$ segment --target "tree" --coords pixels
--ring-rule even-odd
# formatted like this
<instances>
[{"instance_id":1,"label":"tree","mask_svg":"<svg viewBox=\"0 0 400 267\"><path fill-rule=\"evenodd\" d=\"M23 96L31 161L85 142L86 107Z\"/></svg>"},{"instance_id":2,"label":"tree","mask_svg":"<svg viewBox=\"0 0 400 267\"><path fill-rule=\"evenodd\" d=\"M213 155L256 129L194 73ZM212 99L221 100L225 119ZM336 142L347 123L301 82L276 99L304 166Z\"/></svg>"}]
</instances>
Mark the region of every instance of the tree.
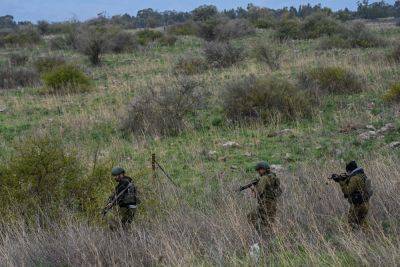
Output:
<instances>
[{"instance_id":1,"label":"tree","mask_svg":"<svg viewBox=\"0 0 400 267\"><path fill-rule=\"evenodd\" d=\"M218 13L217 7L213 5L203 5L193 10L192 13L193 20L198 21L205 21L211 18L216 16Z\"/></svg>"}]
</instances>

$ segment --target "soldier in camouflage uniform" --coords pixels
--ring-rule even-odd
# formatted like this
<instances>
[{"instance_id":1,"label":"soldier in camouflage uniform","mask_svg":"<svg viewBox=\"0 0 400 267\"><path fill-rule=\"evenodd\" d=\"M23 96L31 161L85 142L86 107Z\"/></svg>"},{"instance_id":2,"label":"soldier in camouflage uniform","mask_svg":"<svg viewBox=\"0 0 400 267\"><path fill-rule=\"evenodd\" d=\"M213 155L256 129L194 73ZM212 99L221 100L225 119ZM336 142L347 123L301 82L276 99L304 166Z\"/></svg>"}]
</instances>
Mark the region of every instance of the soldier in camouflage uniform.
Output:
<instances>
[{"instance_id":1,"label":"soldier in camouflage uniform","mask_svg":"<svg viewBox=\"0 0 400 267\"><path fill-rule=\"evenodd\" d=\"M277 210L277 204L279 196L282 194L282 190L280 186L280 182L275 173L272 172L268 163L265 162L261 162L256 165L256 171L258 172L259 176L255 185L251 187L252 193L255 198L257 198L258 206L256 210L248 214L248 219L251 224L260 232L271 227L275 221Z\"/></svg>"},{"instance_id":2,"label":"soldier in camouflage uniform","mask_svg":"<svg viewBox=\"0 0 400 267\"><path fill-rule=\"evenodd\" d=\"M350 204L350 207L348 215L348 221L351 226L355 229L362 227L364 228L367 226L366 219L369 209L369 201L373 193L372 189L371 182L367 177L363 169L358 167L356 162L353 161L346 165L346 173L339 175L332 175L332 179L339 184L344 195Z\"/></svg>"},{"instance_id":3,"label":"soldier in camouflage uniform","mask_svg":"<svg viewBox=\"0 0 400 267\"><path fill-rule=\"evenodd\" d=\"M132 223L138 203L137 193L136 188L133 183L131 178L126 176L124 168L116 167L112 169L112 175L118 184L115 189L115 192L111 195L109 199L109 203L106 208L111 208L112 203L111 202L117 197L116 205L118 205L118 213L120 220L121 225L125 228ZM120 194L125 190L125 191L121 196Z\"/></svg>"}]
</instances>

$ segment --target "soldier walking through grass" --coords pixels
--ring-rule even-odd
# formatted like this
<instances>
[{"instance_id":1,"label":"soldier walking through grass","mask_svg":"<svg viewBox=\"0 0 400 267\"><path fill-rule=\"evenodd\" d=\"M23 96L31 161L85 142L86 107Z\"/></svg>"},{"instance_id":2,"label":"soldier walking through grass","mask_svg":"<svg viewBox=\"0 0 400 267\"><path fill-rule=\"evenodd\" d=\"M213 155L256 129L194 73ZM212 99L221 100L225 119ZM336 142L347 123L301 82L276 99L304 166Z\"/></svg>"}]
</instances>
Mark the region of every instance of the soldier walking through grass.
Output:
<instances>
[{"instance_id":1,"label":"soldier walking through grass","mask_svg":"<svg viewBox=\"0 0 400 267\"><path fill-rule=\"evenodd\" d=\"M280 186L280 182L275 173L272 172L270 167L267 162L261 162L256 165L255 170L258 172L259 176L254 182L254 183L250 188L254 197L257 198L258 206L256 210L248 214L248 219L251 224L261 233L263 233L271 228L275 222L277 210L278 199L282 193L282 190Z\"/></svg>"},{"instance_id":2,"label":"soldier walking through grass","mask_svg":"<svg viewBox=\"0 0 400 267\"><path fill-rule=\"evenodd\" d=\"M368 227L366 219L368 214L369 208L369 201L373 193L371 182L366 175L363 169L357 166L356 161L352 161L346 165L346 173L341 175L333 174L331 178L333 180L339 184L344 195L350 204L350 208L348 214L348 221L353 229L364 228Z\"/></svg>"},{"instance_id":3,"label":"soldier walking through grass","mask_svg":"<svg viewBox=\"0 0 400 267\"><path fill-rule=\"evenodd\" d=\"M120 219L120 223L124 229L125 228L132 223L139 201L137 195L137 191L135 186L131 178L126 176L124 168L118 167L113 168L111 173L115 180L118 184L115 189L115 191L109 198L107 206L105 207L104 214L116 205L118 206L118 215ZM115 227L112 224L111 227Z\"/></svg>"}]
</instances>

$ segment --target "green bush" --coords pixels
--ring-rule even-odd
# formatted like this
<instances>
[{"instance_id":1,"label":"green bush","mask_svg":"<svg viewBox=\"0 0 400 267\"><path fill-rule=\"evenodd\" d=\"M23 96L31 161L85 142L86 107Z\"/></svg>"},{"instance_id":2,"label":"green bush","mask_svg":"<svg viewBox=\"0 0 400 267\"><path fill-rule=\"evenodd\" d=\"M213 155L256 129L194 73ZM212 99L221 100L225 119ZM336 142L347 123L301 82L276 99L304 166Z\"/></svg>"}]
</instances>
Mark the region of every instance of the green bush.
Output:
<instances>
[{"instance_id":1,"label":"green bush","mask_svg":"<svg viewBox=\"0 0 400 267\"><path fill-rule=\"evenodd\" d=\"M276 30L276 37L281 40L288 39L299 39L303 38L303 36L301 26L301 22L297 19L284 19L277 23Z\"/></svg>"},{"instance_id":2,"label":"green bush","mask_svg":"<svg viewBox=\"0 0 400 267\"><path fill-rule=\"evenodd\" d=\"M153 42L163 37L163 33L159 31L151 30L145 29L147 30L143 30L139 31L135 34L137 38L138 43L141 45L145 46L152 42Z\"/></svg>"},{"instance_id":3,"label":"green bush","mask_svg":"<svg viewBox=\"0 0 400 267\"><path fill-rule=\"evenodd\" d=\"M283 51L280 46L279 44L269 43L257 43L254 49L254 57L260 62L267 64L270 68L272 70L277 70L280 68L281 58Z\"/></svg>"},{"instance_id":4,"label":"green bush","mask_svg":"<svg viewBox=\"0 0 400 267\"><path fill-rule=\"evenodd\" d=\"M0 41L3 45L16 46L30 46L35 45L41 42L42 40L41 36L37 30L36 30L32 27L25 27L15 31L14 31L4 36L0 37Z\"/></svg>"},{"instance_id":5,"label":"green bush","mask_svg":"<svg viewBox=\"0 0 400 267\"><path fill-rule=\"evenodd\" d=\"M175 24L168 27L167 32L172 35L196 35L198 31L198 27L196 23L192 21L187 21L187 22Z\"/></svg>"},{"instance_id":6,"label":"green bush","mask_svg":"<svg viewBox=\"0 0 400 267\"><path fill-rule=\"evenodd\" d=\"M109 43L110 37L110 28L105 26L94 26L86 25L82 27L78 32L78 36L76 40L74 40L79 51L88 57L89 61L94 65L99 65L101 62L101 56L107 51Z\"/></svg>"},{"instance_id":7,"label":"green bush","mask_svg":"<svg viewBox=\"0 0 400 267\"><path fill-rule=\"evenodd\" d=\"M198 82L186 79L178 79L171 85L153 85L136 95L131 103L127 114L122 123L125 131L140 135L152 135L156 136L173 135L179 134L187 127L188 123L189 117L195 115L197 111L203 107L205 103L205 95Z\"/></svg>"},{"instance_id":8,"label":"green bush","mask_svg":"<svg viewBox=\"0 0 400 267\"><path fill-rule=\"evenodd\" d=\"M206 70L207 66L206 62L204 58L200 56L197 56L191 53L188 53L183 55L178 58L175 64L174 70L176 74L179 74L192 75L200 73Z\"/></svg>"},{"instance_id":9,"label":"green bush","mask_svg":"<svg viewBox=\"0 0 400 267\"><path fill-rule=\"evenodd\" d=\"M244 56L244 51L243 47L235 46L230 43L209 42L204 45L204 52L206 59L207 63L212 67L221 68L229 67L243 60L245 55Z\"/></svg>"},{"instance_id":10,"label":"green bush","mask_svg":"<svg viewBox=\"0 0 400 267\"><path fill-rule=\"evenodd\" d=\"M65 207L74 207L77 181L81 173L81 166L74 153L66 150L61 141L61 139L47 134L31 135L15 143L14 148L14 152L6 166L4 172L0 174L0 192L3 207L15 207L14 211L26 216L28 220L39 211L51 217L58 214Z\"/></svg>"},{"instance_id":11,"label":"green bush","mask_svg":"<svg viewBox=\"0 0 400 267\"><path fill-rule=\"evenodd\" d=\"M175 45L176 41L177 43L178 38L175 36L168 34L167 35L163 35L158 41L160 45L165 46L171 46Z\"/></svg>"},{"instance_id":12,"label":"green bush","mask_svg":"<svg viewBox=\"0 0 400 267\"><path fill-rule=\"evenodd\" d=\"M357 48L367 48L385 46L386 42L375 34L368 30L364 24L360 22L353 23L349 26L343 29L338 33L336 33L321 40L320 44L320 48L323 49L342 48L340 49Z\"/></svg>"},{"instance_id":13,"label":"green bush","mask_svg":"<svg viewBox=\"0 0 400 267\"><path fill-rule=\"evenodd\" d=\"M326 14L321 12L322 13L316 13L312 15L307 17L301 27L304 34L304 38L311 39L315 39L320 37L326 35L330 36L334 34L342 31L344 27L342 26L340 22L331 17Z\"/></svg>"},{"instance_id":14,"label":"green bush","mask_svg":"<svg viewBox=\"0 0 400 267\"><path fill-rule=\"evenodd\" d=\"M355 93L362 91L364 86L364 83L361 78L352 72L340 67L319 67L311 69L302 72L299 76L299 80L300 84L304 89L308 89L315 92L328 93L338 94Z\"/></svg>"},{"instance_id":15,"label":"green bush","mask_svg":"<svg viewBox=\"0 0 400 267\"><path fill-rule=\"evenodd\" d=\"M72 48L71 44L70 44L65 36L56 36L52 38L51 38L49 42L49 45L52 50L66 50Z\"/></svg>"},{"instance_id":16,"label":"green bush","mask_svg":"<svg viewBox=\"0 0 400 267\"><path fill-rule=\"evenodd\" d=\"M43 75L43 80L47 90L47 93L60 94L77 93L88 92L91 88L91 81L78 67L70 65L63 65Z\"/></svg>"},{"instance_id":17,"label":"green bush","mask_svg":"<svg viewBox=\"0 0 400 267\"><path fill-rule=\"evenodd\" d=\"M400 83L393 84L383 97L383 99L387 102L392 102L399 103L400 101Z\"/></svg>"},{"instance_id":18,"label":"green bush","mask_svg":"<svg viewBox=\"0 0 400 267\"><path fill-rule=\"evenodd\" d=\"M49 56L42 56L44 57L39 57L39 58L35 60L34 65L35 69L41 74L43 74L47 72L49 72L61 66L65 65L66 62L64 58L63 57Z\"/></svg>"},{"instance_id":19,"label":"green bush","mask_svg":"<svg viewBox=\"0 0 400 267\"><path fill-rule=\"evenodd\" d=\"M39 74L35 71L31 69L27 68L18 68L0 67L0 89L13 89L21 87L31 87L36 86L40 84L40 79Z\"/></svg>"},{"instance_id":20,"label":"green bush","mask_svg":"<svg viewBox=\"0 0 400 267\"><path fill-rule=\"evenodd\" d=\"M260 120L266 122L271 119L276 118L287 120L295 120L299 118L307 117L311 115L315 104L309 94L298 89L286 80L274 77L268 77L258 78L254 76L247 77L238 79L227 84L221 95L223 109L226 115L231 121Z\"/></svg>"}]
</instances>

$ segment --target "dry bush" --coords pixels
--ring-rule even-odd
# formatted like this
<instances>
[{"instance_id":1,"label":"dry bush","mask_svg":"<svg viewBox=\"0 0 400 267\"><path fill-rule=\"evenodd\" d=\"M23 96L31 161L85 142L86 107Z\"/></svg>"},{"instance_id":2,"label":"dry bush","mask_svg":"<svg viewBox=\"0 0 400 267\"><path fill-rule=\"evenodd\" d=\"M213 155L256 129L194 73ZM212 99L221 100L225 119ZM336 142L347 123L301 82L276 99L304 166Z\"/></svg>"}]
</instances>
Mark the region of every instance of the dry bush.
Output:
<instances>
[{"instance_id":1,"label":"dry bush","mask_svg":"<svg viewBox=\"0 0 400 267\"><path fill-rule=\"evenodd\" d=\"M123 121L123 129L134 134L155 135L176 135L185 129L187 125L188 116L193 114L205 104L205 95L198 82L179 77L172 85L163 84L163 85L150 86L136 96L131 103L129 107L128 113Z\"/></svg>"},{"instance_id":2,"label":"dry bush","mask_svg":"<svg viewBox=\"0 0 400 267\"><path fill-rule=\"evenodd\" d=\"M198 55L194 55L193 53L186 53L178 58L175 64L174 68L174 72L179 75L180 74L191 75L198 74L203 72L207 69L207 65L205 60L202 56Z\"/></svg>"},{"instance_id":3,"label":"dry bush","mask_svg":"<svg viewBox=\"0 0 400 267\"><path fill-rule=\"evenodd\" d=\"M13 89L23 87L32 87L36 86L40 84L40 80L39 75L36 71L28 68L18 68L0 67L0 89Z\"/></svg>"},{"instance_id":4,"label":"dry bush","mask_svg":"<svg viewBox=\"0 0 400 267\"><path fill-rule=\"evenodd\" d=\"M92 84L90 79L82 70L75 66L71 65L63 65L56 68L51 71L44 73L43 78L44 83L46 87L45 90L46 93L55 94L59 94L82 93L87 92L91 90Z\"/></svg>"},{"instance_id":5,"label":"dry bush","mask_svg":"<svg viewBox=\"0 0 400 267\"><path fill-rule=\"evenodd\" d=\"M399 63L400 61L400 45L397 45L388 55L387 57L389 61L393 61L397 63Z\"/></svg>"},{"instance_id":6,"label":"dry bush","mask_svg":"<svg viewBox=\"0 0 400 267\"><path fill-rule=\"evenodd\" d=\"M366 161L366 171L372 182L374 189L369 218L370 230L365 232L352 231L348 226L345 218L348 206L337 185L326 180L332 172L340 172L338 165L334 162L313 166L303 165L290 172L278 173L284 192L280 199L276 226L268 232L266 238L262 239L246 221L246 214L254 207L255 201L234 192L238 185L245 182L243 178L239 180L234 173L228 177L211 177L205 179L200 198L202 208L189 202L193 197L192 192L178 191L163 185L157 195L164 204L160 213L150 213L148 218L138 218L129 232L118 231L112 232L95 226L90 222L82 222L66 215L62 224L55 224L49 228L35 227L30 231L23 223L4 224L0 229L0 266L43 265L90 266L94 265L145 266L165 265L170 266L189 266L193 265L210 266L258 265L267 266L396 266L400 259L400 202L398 196L400 192L400 172L398 159L387 157ZM250 247L257 242L260 247L260 258L258 262L250 255ZM216 185L213 189L211 183Z\"/></svg>"},{"instance_id":7,"label":"dry bush","mask_svg":"<svg viewBox=\"0 0 400 267\"><path fill-rule=\"evenodd\" d=\"M281 62L281 57L283 53L283 51L281 47L280 48L281 44L269 43L257 43L253 50L254 56L258 61L267 64L270 68L272 70L277 70L280 68Z\"/></svg>"},{"instance_id":8,"label":"dry bush","mask_svg":"<svg viewBox=\"0 0 400 267\"><path fill-rule=\"evenodd\" d=\"M363 80L358 76L352 72L343 68L339 67L317 67L301 72L299 76L299 82L301 87L308 90L315 92L321 93L344 94L349 94L361 92L364 88L365 85Z\"/></svg>"},{"instance_id":9,"label":"dry bush","mask_svg":"<svg viewBox=\"0 0 400 267\"><path fill-rule=\"evenodd\" d=\"M398 83L393 85L392 85L386 93L384 94L383 99L388 102L400 103L400 83Z\"/></svg>"},{"instance_id":10,"label":"dry bush","mask_svg":"<svg viewBox=\"0 0 400 267\"><path fill-rule=\"evenodd\" d=\"M204 45L204 53L208 64L212 67L218 68L222 68L229 67L243 60L245 55L244 54L244 48L239 46L235 46L231 43L209 42Z\"/></svg>"},{"instance_id":11,"label":"dry bush","mask_svg":"<svg viewBox=\"0 0 400 267\"><path fill-rule=\"evenodd\" d=\"M215 36L217 40L222 41L226 41L231 39L238 38L254 34L255 30L253 26L247 21L249 20L241 19L236 19L232 20L229 20L216 26L215 31Z\"/></svg>"},{"instance_id":12,"label":"dry bush","mask_svg":"<svg viewBox=\"0 0 400 267\"><path fill-rule=\"evenodd\" d=\"M108 47L109 37L109 28L104 26L94 26L86 25L81 27L79 31L76 43L78 48L80 52L88 56L89 61L94 65L99 65L101 62L101 57L106 51Z\"/></svg>"},{"instance_id":13,"label":"dry bush","mask_svg":"<svg viewBox=\"0 0 400 267\"><path fill-rule=\"evenodd\" d=\"M44 56L37 58L33 64L35 68L40 74L45 74L43 73L49 72L55 69L64 65L65 65L66 62L64 58L59 56Z\"/></svg>"},{"instance_id":14,"label":"dry bush","mask_svg":"<svg viewBox=\"0 0 400 267\"><path fill-rule=\"evenodd\" d=\"M109 41L108 48L107 50L110 50L111 52L118 53L122 53L131 52L138 48L138 43L136 39L135 35L128 32L120 31L115 32Z\"/></svg>"},{"instance_id":15,"label":"dry bush","mask_svg":"<svg viewBox=\"0 0 400 267\"><path fill-rule=\"evenodd\" d=\"M28 55L27 55L23 53L13 53L9 55L9 65L12 66L22 66L26 65L29 59Z\"/></svg>"},{"instance_id":16,"label":"dry bush","mask_svg":"<svg viewBox=\"0 0 400 267\"><path fill-rule=\"evenodd\" d=\"M239 79L235 81L228 83L221 96L223 103L223 108L228 118L234 121L238 121L252 119L264 121L268 121L272 118L281 118L285 120L293 120L309 116L312 114L314 104L308 94L296 88L289 82L280 78L273 77L259 78L252 76Z\"/></svg>"}]
</instances>

